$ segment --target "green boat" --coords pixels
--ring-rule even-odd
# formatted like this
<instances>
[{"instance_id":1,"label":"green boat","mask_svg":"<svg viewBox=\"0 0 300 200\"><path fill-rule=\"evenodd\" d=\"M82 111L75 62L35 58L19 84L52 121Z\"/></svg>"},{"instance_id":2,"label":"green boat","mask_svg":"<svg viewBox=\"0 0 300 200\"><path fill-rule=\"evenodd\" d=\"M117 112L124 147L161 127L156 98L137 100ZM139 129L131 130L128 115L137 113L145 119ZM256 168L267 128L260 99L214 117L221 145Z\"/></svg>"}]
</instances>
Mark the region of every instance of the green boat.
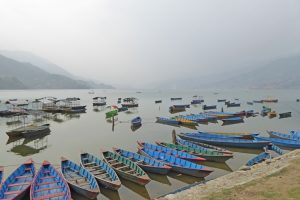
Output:
<instances>
[{"instance_id":1,"label":"green boat","mask_svg":"<svg viewBox=\"0 0 300 200\"><path fill-rule=\"evenodd\" d=\"M158 145L166 147L177 150L178 151L183 151L196 156L204 158L208 161L219 162L226 162L228 159L233 158L233 154L217 152L215 151L211 151L202 149L194 148L182 145L175 144L162 142L156 142Z\"/></svg>"},{"instance_id":2,"label":"green boat","mask_svg":"<svg viewBox=\"0 0 300 200\"><path fill-rule=\"evenodd\" d=\"M124 157L112 152L108 151L104 151L102 152L104 159L104 161L110 165L117 173L119 176L123 178L138 184L141 185L145 185L151 181L151 180L148 176L137 164L130 160Z\"/></svg>"}]
</instances>

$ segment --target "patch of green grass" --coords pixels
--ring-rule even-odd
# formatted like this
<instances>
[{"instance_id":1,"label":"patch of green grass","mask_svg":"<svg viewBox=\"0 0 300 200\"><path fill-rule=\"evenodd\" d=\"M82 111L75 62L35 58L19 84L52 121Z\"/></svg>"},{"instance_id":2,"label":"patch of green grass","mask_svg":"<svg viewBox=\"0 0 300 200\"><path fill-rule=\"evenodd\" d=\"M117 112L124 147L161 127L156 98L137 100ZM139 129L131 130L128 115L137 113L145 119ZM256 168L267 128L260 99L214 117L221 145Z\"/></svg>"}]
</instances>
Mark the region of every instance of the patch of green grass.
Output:
<instances>
[{"instance_id":1,"label":"patch of green grass","mask_svg":"<svg viewBox=\"0 0 300 200\"><path fill-rule=\"evenodd\" d=\"M300 189L298 186L297 188L293 188L288 191L288 194L290 198L296 199L300 199Z\"/></svg>"},{"instance_id":2,"label":"patch of green grass","mask_svg":"<svg viewBox=\"0 0 300 200\"><path fill-rule=\"evenodd\" d=\"M279 197L277 196L281 194L278 193L273 191L265 191L261 192L261 194L264 198L269 199L274 199L275 197Z\"/></svg>"}]
</instances>

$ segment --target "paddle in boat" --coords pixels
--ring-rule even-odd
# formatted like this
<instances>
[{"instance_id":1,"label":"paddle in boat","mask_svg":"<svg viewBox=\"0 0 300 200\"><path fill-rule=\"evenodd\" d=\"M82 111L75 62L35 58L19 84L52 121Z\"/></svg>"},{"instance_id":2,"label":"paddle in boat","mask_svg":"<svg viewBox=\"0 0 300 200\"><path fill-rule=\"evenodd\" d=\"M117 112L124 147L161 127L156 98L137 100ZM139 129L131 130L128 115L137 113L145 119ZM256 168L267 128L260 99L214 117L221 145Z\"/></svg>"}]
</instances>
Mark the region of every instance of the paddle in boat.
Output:
<instances>
[{"instance_id":1,"label":"paddle in boat","mask_svg":"<svg viewBox=\"0 0 300 200\"><path fill-rule=\"evenodd\" d=\"M172 156L169 154L163 152L155 151L154 150L142 147L138 147L138 152L143 155L152 157L153 158L162 162L164 162L172 167L172 170L179 173L188 175L201 178L208 176L212 171L212 170L202 165L197 164L183 159Z\"/></svg>"},{"instance_id":2,"label":"paddle in boat","mask_svg":"<svg viewBox=\"0 0 300 200\"><path fill-rule=\"evenodd\" d=\"M206 161L206 159L198 156L195 156L186 152L182 151L178 151L174 149L169 148L162 146L160 146L148 143L142 142L137 141L137 142L139 146L144 147L148 149L151 149L155 151L161 151L165 153L169 154L178 158L179 158L191 161Z\"/></svg>"},{"instance_id":3,"label":"paddle in boat","mask_svg":"<svg viewBox=\"0 0 300 200\"><path fill-rule=\"evenodd\" d=\"M85 167L89 172L93 174L100 185L112 190L118 190L121 186L121 182L118 176L114 170L114 169L110 167L107 163L101 160L95 156L91 154L87 153L81 153L80 158L81 156L81 165Z\"/></svg>"},{"instance_id":4,"label":"paddle in boat","mask_svg":"<svg viewBox=\"0 0 300 200\"><path fill-rule=\"evenodd\" d=\"M138 184L140 185L144 185L148 184L151 180L148 176L137 164L130 160L118 154L108 151L104 151L102 152L104 159L104 161L110 165L117 173L119 176L123 178Z\"/></svg>"},{"instance_id":5,"label":"paddle in boat","mask_svg":"<svg viewBox=\"0 0 300 200\"><path fill-rule=\"evenodd\" d=\"M0 190L0 199L5 200L21 200L26 194L28 192L34 178L35 174L35 170L34 163L32 159L30 159L18 167L15 171L10 174L5 181L4 181Z\"/></svg>"},{"instance_id":6,"label":"paddle in boat","mask_svg":"<svg viewBox=\"0 0 300 200\"><path fill-rule=\"evenodd\" d=\"M69 185L69 187L79 194L84 196L90 199L96 199L98 195L100 192L97 182L95 178L91 173L81 166L63 157L61 159L61 167L62 173Z\"/></svg>"},{"instance_id":7,"label":"paddle in boat","mask_svg":"<svg viewBox=\"0 0 300 200\"><path fill-rule=\"evenodd\" d=\"M205 158L207 161L222 162L226 162L228 159L233 158L233 154L227 154L214 151L205 150L198 148L192 148L192 147L175 144L162 142L156 142L158 145L173 149L177 150L178 151L183 151L196 156Z\"/></svg>"},{"instance_id":8,"label":"paddle in boat","mask_svg":"<svg viewBox=\"0 0 300 200\"><path fill-rule=\"evenodd\" d=\"M162 162L161 162L149 157L146 157L142 155L132 152L121 149L115 148L113 148L114 151L120 155L127 158L131 160L141 167L144 171L152 173L161 174L166 174L170 171L171 167Z\"/></svg>"},{"instance_id":9,"label":"paddle in boat","mask_svg":"<svg viewBox=\"0 0 300 200\"><path fill-rule=\"evenodd\" d=\"M71 200L71 196L70 189L67 182L66 181L63 177L61 173L56 170L54 166L49 163L48 161L44 161L38 172L35 177L31 186L30 193L30 200L45 200L52 199L67 200Z\"/></svg>"}]
</instances>

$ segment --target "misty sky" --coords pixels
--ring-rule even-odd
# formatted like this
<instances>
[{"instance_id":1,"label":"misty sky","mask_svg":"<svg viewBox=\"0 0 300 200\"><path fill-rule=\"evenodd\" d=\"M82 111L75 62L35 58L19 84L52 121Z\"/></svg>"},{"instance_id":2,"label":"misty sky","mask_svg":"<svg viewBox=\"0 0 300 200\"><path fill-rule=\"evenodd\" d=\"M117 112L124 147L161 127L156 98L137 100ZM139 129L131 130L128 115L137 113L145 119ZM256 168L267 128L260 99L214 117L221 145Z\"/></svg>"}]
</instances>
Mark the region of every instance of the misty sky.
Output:
<instances>
[{"instance_id":1,"label":"misty sky","mask_svg":"<svg viewBox=\"0 0 300 200\"><path fill-rule=\"evenodd\" d=\"M118 0L0 0L0 49L29 51L45 58L63 67L73 74L100 80L104 83L148 86L155 82L167 81L172 79L193 78L238 67L242 70L247 66L255 65L258 63L276 58L293 54L300 54L300 1L282 0L206 0Z\"/></svg>"}]
</instances>

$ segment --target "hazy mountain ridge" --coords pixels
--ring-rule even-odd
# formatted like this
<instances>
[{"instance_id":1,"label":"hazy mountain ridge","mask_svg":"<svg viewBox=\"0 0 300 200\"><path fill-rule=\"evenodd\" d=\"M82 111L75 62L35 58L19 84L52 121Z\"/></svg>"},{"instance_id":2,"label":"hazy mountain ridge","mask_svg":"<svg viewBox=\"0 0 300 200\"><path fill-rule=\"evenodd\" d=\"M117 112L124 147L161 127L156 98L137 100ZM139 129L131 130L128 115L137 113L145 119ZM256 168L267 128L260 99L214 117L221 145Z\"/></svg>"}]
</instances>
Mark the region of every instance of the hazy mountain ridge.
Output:
<instances>
[{"instance_id":1,"label":"hazy mountain ridge","mask_svg":"<svg viewBox=\"0 0 300 200\"><path fill-rule=\"evenodd\" d=\"M1 89L86 89L97 88L91 86L89 82L75 80L66 76L57 74L52 74L47 72L43 70L38 67L28 63L19 62L1 55L0 56L0 77ZM110 86L103 85L104 88L111 88Z\"/></svg>"},{"instance_id":2,"label":"hazy mountain ridge","mask_svg":"<svg viewBox=\"0 0 300 200\"><path fill-rule=\"evenodd\" d=\"M223 81L215 82L212 87L229 88L243 88L266 89L296 89L300 88L300 55L296 56L293 56L279 59L272 61L265 65L246 73L243 73L224 80Z\"/></svg>"}]
</instances>

